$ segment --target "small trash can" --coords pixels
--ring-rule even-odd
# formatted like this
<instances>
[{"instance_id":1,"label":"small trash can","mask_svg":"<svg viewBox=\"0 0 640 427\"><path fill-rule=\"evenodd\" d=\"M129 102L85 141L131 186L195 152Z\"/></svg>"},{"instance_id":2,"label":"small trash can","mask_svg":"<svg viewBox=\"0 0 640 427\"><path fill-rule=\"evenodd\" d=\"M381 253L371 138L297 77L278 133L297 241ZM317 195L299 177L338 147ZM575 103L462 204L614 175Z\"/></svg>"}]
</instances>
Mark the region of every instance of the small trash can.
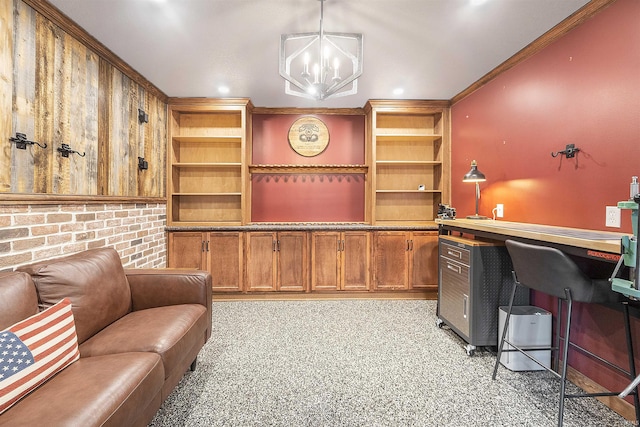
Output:
<instances>
[{"instance_id":1,"label":"small trash can","mask_svg":"<svg viewBox=\"0 0 640 427\"><path fill-rule=\"evenodd\" d=\"M533 306L513 306L506 338L510 342L524 350L539 348L547 348L551 347L552 314L546 310ZM544 369L519 352L503 352L500 361L502 365L513 371L535 371ZM526 352L550 368L551 361L551 350L535 350ZM498 344L499 345L504 327L508 306L499 307ZM512 349L513 347L505 343L504 349Z\"/></svg>"}]
</instances>

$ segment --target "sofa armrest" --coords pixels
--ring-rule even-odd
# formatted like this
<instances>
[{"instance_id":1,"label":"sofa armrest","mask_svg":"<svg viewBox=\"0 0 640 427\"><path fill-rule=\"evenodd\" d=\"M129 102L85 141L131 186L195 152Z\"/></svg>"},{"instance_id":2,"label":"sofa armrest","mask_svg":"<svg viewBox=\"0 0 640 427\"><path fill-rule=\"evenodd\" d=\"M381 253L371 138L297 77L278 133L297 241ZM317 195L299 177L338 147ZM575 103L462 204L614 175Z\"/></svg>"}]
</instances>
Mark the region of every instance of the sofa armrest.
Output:
<instances>
[{"instance_id":1,"label":"sofa armrest","mask_svg":"<svg viewBox=\"0 0 640 427\"><path fill-rule=\"evenodd\" d=\"M209 324L207 339L211 332L212 292L212 278L209 272L199 270L183 269L170 269L154 268L152 269L124 269L131 289L132 305L133 311L162 306L184 304L200 304L206 306Z\"/></svg>"}]
</instances>

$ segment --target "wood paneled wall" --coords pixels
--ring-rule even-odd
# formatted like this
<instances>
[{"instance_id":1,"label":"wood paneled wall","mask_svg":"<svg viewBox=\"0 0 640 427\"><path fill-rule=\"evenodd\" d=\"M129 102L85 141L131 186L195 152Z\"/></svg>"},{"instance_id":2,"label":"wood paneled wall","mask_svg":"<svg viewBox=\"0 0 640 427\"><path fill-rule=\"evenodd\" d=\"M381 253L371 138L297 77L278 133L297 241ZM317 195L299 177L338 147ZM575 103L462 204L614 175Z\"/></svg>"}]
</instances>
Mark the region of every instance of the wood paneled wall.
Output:
<instances>
[{"instance_id":1,"label":"wood paneled wall","mask_svg":"<svg viewBox=\"0 0 640 427\"><path fill-rule=\"evenodd\" d=\"M7 0L0 4L0 136L0 192L8 193L163 197L165 193L166 123L166 96L158 96L125 74L107 60L42 14L20 0ZM46 145L46 149L33 145L24 150L17 149L9 140L16 132L25 133L29 139ZM72 154L66 159L57 151L64 143L85 156ZM144 110L149 116L149 123L138 123L138 109ZM148 170L138 171L138 157L144 157L150 166Z\"/></svg>"}]
</instances>

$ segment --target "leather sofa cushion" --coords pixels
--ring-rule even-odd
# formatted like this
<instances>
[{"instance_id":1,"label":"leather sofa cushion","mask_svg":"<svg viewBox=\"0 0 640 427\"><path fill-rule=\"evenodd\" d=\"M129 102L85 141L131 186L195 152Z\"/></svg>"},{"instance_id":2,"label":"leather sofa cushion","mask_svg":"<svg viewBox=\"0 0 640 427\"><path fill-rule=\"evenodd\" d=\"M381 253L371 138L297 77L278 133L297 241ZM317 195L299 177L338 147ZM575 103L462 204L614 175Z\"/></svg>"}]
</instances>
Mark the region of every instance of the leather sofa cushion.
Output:
<instances>
[{"instance_id":1,"label":"leather sofa cushion","mask_svg":"<svg viewBox=\"0 0 640 427\"><path fill-rule=\"evenodd\" d=\"M43 426L47 425L70 426L116 426L133 425L140 408L145 408L155 399L157 400L164 381L164 373L162 364L158 355L153 353L123 353L92 358L82 358L41 386L25 399L19 402L0 417L0 426Z\"/></svg>"},{"instance_id":2,"label":"leather sofa cushion","mask_svg":"<svg viewBox=\"0 0 640 427\"><path fill-rule=\"evenodd\" d=\"M3 330L16 323L37 313L38 311L38 304L36 291L30 276L22 272L6 272L0 274L0 330Z\"/></svg>"},{"instance_id":3,"label":"leather sofa cushion","mask_svg":"<svg viewBox=\"0 0 640 427\"><path fill-rule=\"evenodd\" d=\"M38 262L18 269L31 275L37 289L41 309L45 309L66 297L71 299L79 343L83 342L102 329L131 311L131 293L118 253L112 248L99 248L60 258Z\"/></svg>"},{"instance_id":4,"label":"leather sofa cushion","mask_svg":"<svg viewBox=\"0 0 640 427\"><path fill-rule=\"evenodd\" d=\"M124 352L150 352L157 353L162 359L165 371L165 376L169 377L182 363L183 354L187 352L194 347L196 343L203 344L208 325L206 308L199 304L184 304L152 308L132 312L115 322L89 339L80 346L81 357L87 357Z\"/></svg>"}]
</instances>

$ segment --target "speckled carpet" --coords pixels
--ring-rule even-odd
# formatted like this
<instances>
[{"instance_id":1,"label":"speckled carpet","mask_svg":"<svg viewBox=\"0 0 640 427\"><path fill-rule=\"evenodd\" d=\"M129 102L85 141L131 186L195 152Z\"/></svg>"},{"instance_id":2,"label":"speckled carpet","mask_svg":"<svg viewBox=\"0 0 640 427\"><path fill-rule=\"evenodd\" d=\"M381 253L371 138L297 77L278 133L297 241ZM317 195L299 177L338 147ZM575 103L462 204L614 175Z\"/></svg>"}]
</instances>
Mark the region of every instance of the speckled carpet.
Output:
<instances>
[{"instance_id":1,"label":"speckled carpet","mask_svg":"<svg viewBox=\"0 0 640 427\"><path fill-rule=\"evenodd\" d=\"M395 300L356 300L314 301L246 301L213 302L213 335L200 354L196 371L187 373L154 418L151 426L492 426L556 426L558 381L546 373L517 373L501 368L495 381L490 380L496 356L486 351L477 351L473 357L466 356L463 341L447 328L440 329L436 326L435 301ZM564 426L628 426L632 425L596 400L583 398L567 400Z\"/></svg>"}]
</instances>

